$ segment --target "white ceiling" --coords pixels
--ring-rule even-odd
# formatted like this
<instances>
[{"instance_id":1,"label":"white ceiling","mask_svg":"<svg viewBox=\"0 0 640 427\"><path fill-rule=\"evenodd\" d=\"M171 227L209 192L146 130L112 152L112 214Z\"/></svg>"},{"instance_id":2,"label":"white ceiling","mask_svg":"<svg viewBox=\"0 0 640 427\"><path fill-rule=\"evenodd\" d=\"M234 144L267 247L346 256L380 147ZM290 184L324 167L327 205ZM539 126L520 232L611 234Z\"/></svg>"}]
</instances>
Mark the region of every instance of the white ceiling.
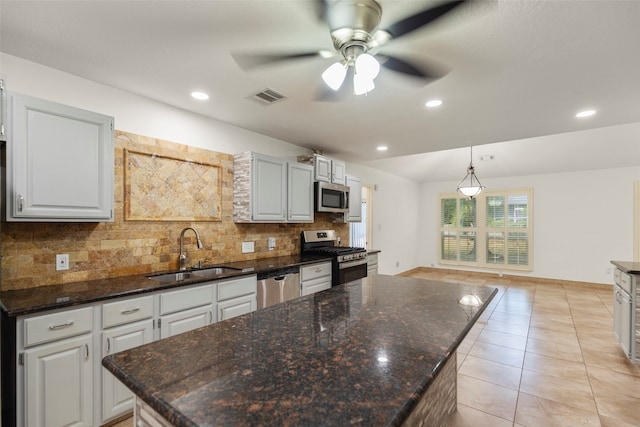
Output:
<instances>
[{"instance_id":1,"label":"white ceiling","mask_svg":"<svg viewBox=\"0 0 640 427\"><path fill-rule=\"evenodd\" d=\"M335 60L303 59L248 72L240 70L229 53L293 53L333 48L327 27L316 18L313 1L294 0L124 1L0 1L0 51L302 146L323 149L325 153L354 162L360 162L420 181L459 178L468 161L468 147L474 145L474 160L480 176L480 154L494 155L490 176L545 172L640 164L638 128L618 141L592 136L584 140L578 132L564 138L543 136L640 122L640 1L594 0L500 0L471 2L433 25L393 41L384 47L383 53L446 66L451 71L441 79L426 85L384 69L376 81L377 88L366 97L347 96L340 102L317 102L322 85L320 73ZM383 10L381 28L437 2L422 0L380 0ZM264 108L246 97L269 87L289 96L286 100ZM598 115L578 121L574 113L587 108L598 109ZM207 102L193 100L189 95L192 90L204 90L212 96ZM442 98L445 104L438 109L426 109L423 102L431 98ZM379 143L390 146L385 154L374 150Z\"/></svg>"}]
</instances>

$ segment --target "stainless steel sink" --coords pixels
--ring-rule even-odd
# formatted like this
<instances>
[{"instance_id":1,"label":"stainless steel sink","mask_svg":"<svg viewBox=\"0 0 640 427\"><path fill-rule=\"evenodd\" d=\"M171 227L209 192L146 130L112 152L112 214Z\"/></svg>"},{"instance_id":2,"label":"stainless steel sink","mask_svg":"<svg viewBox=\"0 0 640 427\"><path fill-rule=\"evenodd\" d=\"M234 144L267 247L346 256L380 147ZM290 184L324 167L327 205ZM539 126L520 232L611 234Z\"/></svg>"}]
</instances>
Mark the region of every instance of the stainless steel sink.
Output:
<instances>
[{"instance_id":1,"label":"stainless steel sink","mask_svg":"<svg viewBox=\"0 0 640 427\"><path fill-rule=\"evenodd\" d=\"M197 278L212 277L223 274L239 271L240 269L236 268L221 266L205 268L196 270L184 271L148 276L146 277L149 279L160 282L177 282L189 279Z\"/></svg>"},{"instance_id":2,"label":"stainless steel sink","mask_svg":"<svg viewBox=\"0 0 640 427\"><path fill-rule=\"evenodd\" d=\"M191 271L191 274L202 277L206 277L230 273L241 270L241 269L229 267L219 266L217 267L213 267L200 269Z\"/></svg>"},{"instance_id":3,"label":"stainless steel sink","mask_svg":"<svg viewBox=\"0 0 640 427\"><path fill-rule=\"evenodd\" d=\"M180 272L174 273L163 274L152 276L147 276L147 278L155 281L162 282L172 282L181 281L193 278L202 277L194 275L192 272Z\"/></svg>"}]
</instances>

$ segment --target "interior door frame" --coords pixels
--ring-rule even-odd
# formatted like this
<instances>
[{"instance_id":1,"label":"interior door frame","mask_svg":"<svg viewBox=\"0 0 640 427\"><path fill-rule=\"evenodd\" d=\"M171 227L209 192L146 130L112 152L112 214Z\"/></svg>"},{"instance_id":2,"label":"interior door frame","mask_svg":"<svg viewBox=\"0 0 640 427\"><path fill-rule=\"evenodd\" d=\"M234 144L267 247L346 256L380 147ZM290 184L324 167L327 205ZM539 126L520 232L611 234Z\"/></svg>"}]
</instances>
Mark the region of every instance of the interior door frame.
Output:
<instances>
[{"instance_id":1,"label":"interior door frame","mask_svg":"<svg viewBox=\"0 0 640 427\"><path fill-rule=\"evenodd\" d=\"M634 181L634 204L633 227L633 258L634 262L640 262L640 181Z\"/></svg>"}]
</instances>

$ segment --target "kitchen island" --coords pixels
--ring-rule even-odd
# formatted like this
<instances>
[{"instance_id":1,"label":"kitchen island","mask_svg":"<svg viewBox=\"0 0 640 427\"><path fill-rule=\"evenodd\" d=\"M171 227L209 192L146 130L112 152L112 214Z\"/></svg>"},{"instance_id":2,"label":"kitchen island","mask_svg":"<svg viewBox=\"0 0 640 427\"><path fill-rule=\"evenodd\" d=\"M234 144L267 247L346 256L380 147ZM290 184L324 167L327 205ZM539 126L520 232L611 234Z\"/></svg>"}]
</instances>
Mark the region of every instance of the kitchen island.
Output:
<instances>
[{"instance_id":1,"label":"kitchen island","mask_svg":"<svg viewBox=\"0 0 640 427\"><path fill-rule=\"evenodd\" d=\"M407 424L444 425L448 416L456 408L456 349L497 291L493 287L464 285L382 275L376 275L166 339L106 357L102 364L137 395L137 418L144 426L144 417L151 417L160 425L183 426L238 425L398 425ZM460 304L464 298L479 305Z\"/></svg>"}]
</instances>

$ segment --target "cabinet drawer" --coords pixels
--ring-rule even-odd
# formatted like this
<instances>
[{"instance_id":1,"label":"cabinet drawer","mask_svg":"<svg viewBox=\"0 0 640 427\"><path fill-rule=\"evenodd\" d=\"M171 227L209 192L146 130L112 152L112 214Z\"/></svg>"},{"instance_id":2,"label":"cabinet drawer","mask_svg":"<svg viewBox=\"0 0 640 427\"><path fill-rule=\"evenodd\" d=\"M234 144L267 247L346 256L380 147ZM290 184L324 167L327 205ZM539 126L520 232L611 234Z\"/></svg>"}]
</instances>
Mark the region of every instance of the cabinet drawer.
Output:
<instances>
[{"instance_id":1,"label":"cabinet drawer","mask_svg":"<svg viewBox=\"0 0 640 427\"><path fill-rule=\"evenodd\" d=\"M167 292L160 295L160 315L171 313L197 307L213 303L213 287L210 285L206 285L193 288L177 290L178 291Z\"/></svg>"},{"instance_id":2,"label":"cabinet drawer","mask_svg":"<svg viewBox=\"0 0 640 427\"><path fill-rule=\"evenodd\" d=\"M632 281L631 276L623 272L620 272L619 286L624 289L627 293L631 294L632 292L631 279Z\"/></svg>"},{"instance_id":3,"label":"cabinet drawer","mask_svg":"<svg viewBox=\"0 0 640 427\"><path fill-rule=\"evenodd\" d=\"M331 275L331 261L326 263L321 263L308 266L301 267L301 281L303 282L317 278L326 276Z\"/></svg>"},{"instance_id":4,"label":"cabinet drawer","mask_svg":"<svg viewBox=\"0 0 640 427\"><path fill-rule=\"evenodd\" d=\"M232 280L226 281L218 283L218 301L221 301L245 295L256 294L257 292L257 276L250 276Z\"/></svg>"},{"instance_id":5,"label":"cabinet drawer","mask_svg":"<svg viewBox=\"0 0 640 427\"><path fill-rule=\"evenodd\" d=\"M618 268L614 269L614 282L619 285L620 283L620 276L622 272Z\"/></svg>"},{"instance_id":6,"label":"cabinet drawer","mask_svg":"<svg viewBox=\"0 0 640 427\"><path fill-rule=\"evenodd\" d=\"M24 319L24 346L27 347L89 332L93 331L93 311L92 306L60 312Z\"/></svg>"},{"instance_id":7,"label":"cabinet drawer","mask_svg":"<svg viewBox=\"0 0 640 427\"><path fill-rule=\"evenodd\" d=\"M108 328L114 326L133 322L149 318L153 316L153 296L144 296L146 297L135 298L109 303L103 305L102 310L102 316L103 328Z\"/></svg>"}]
</instances>

